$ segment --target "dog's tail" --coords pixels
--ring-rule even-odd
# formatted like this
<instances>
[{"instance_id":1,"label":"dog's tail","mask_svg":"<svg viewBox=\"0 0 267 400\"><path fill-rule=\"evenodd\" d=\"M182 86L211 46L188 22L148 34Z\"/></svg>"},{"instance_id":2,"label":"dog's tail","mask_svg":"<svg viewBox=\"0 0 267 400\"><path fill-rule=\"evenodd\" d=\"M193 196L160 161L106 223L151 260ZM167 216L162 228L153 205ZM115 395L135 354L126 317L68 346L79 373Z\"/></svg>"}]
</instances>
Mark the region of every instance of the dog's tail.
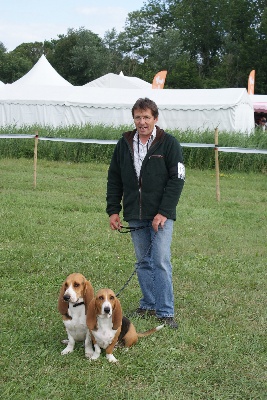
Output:
<instances>
[{"instance_id":1,"label":"dog's tail","mask_svg":"<svg viewBox=\"0 0 267 400\"><path fill-rule=\"evenodd\" d=\"M138 338L139 337L143 337L148 336L160 330L164 327L164 325L160 325L156 327L146 331L142 333L137 333Z\"/></svg>"}]
</instances>

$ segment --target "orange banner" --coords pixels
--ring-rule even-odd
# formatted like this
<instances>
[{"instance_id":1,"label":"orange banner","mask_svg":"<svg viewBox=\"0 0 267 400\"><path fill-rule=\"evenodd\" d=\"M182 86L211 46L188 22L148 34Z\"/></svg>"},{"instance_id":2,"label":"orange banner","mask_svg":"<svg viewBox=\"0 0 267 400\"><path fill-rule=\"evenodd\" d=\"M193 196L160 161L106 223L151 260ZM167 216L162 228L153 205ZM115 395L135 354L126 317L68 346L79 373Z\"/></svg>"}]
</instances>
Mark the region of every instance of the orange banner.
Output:
<instances>
[{"instance_id":1,"label":"orange banner","mask_svg":"<svg viewBox=\"0 0 267 400\"><path fill-rule=\"evenodd\" d=\"M152 89L163 89L164 87L166 77L167 73L167 71L165 70L157 73L154 77L152 84Z\"/></svg>"},{"instance_id":2,"label":"orange banner","mask_svg":"<svg viewBox=\"0 0 267 400\"><path fill-rule=\"evenodd\" d=\"M250 94L254 95L254 91L255 79L255 70L252 70L250 73L248 80L248 94Z\"/></svg>"}]
</instances>

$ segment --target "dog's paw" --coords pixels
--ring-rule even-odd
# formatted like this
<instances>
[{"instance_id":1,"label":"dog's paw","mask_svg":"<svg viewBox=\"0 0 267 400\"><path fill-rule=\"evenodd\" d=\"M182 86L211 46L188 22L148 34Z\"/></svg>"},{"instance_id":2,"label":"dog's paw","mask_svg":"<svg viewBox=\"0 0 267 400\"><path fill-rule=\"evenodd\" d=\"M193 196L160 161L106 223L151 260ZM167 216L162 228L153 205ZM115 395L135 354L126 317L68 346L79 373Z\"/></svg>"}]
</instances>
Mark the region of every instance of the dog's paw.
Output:
<instances>
[{"instance_id":1,"label":"dog's paw","mask_svg":"<svg viewBox=\"0 0 267 400\"><path fill-rule=\"evenodd\" d=\"M68 339L65 339L60 342L63 344L64 344L68 345L69 341Z\"/></svg>"},{"instance_id":2,"label":"dog's paw","mask_svg":"<svg viewBox=\"0 0 267 400\"><path fill-rule=\"evenodd\" d=\"M106 354L106 358L107 358L109 362L114 363L116 363L118 361L114 356L113 354Z\"/></svg>"},{"instance_id":3,"label":"dog's paw","mask_svg":"<svg viewBox=\"0 0 267 400\"><path fill-rule=\"evenodd\" d=\"M95 352L88 350L90 351L85 351L85 357L89 359L92 359L92 357L94 353Z\"/></svg>"},{"instance_id":4,"label":"dog's paw","mask_svg":"<svg viewBox=\"0 0 267 400\"><path fill-rule=\"evenodd\" d=\"M70 353L73 352L73 348L71 348L67 346L61 353L61 355L65 355Z\"/></svg>"},{"instance_id":5,"label":"dog's paw","mask_svg":"<svg viewBox=\"0 0 267 400\"><path fill-rule=\"evenodd\" d=\"M99 358L100 354L101 353L95 352L94 352L91 358L91 360L97 360Z\"/></svg>"}]
</instances>

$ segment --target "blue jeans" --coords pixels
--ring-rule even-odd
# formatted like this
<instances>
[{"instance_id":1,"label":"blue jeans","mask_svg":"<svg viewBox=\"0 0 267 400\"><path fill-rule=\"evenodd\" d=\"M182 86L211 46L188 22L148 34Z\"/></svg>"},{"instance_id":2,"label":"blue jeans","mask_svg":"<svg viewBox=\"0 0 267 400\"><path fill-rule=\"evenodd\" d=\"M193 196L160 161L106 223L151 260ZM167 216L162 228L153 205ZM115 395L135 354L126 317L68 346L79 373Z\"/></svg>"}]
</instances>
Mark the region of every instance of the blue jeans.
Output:
<instances>
[{"instance_id":1,"label":"blue jeans","mask_svg":"<svg viewBox=\"0 0 267 400\"><path fill-rule=\"evenodd\" d=\"M132 220L128 222L131 227L147 226L146 228L130 232L131 234L137 260L136 264L137 274L143 297L140 301L140 308L151 310L155 310L157 317L174 317L174 302L172 276L171 253L170 246L171 246L173 227L173 220L167 219L162 230L160 227L157 233L152 229L152 221L148 220Z\"/></svg>"}]
</instances>

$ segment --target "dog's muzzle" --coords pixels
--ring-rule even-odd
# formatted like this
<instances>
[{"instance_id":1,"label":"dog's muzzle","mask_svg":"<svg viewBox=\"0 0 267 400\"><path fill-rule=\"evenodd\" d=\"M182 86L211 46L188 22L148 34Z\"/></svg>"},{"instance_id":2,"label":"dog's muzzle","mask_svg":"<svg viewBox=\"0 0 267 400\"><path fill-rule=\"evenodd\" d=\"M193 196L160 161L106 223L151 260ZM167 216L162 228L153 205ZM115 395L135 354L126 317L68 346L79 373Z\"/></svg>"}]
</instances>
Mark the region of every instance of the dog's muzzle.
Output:
<instances>
[{"instance_id":1,"label":"dog's muzzle","mask_svg":"<svg viewBox=\"0 0 267 400\"><path fill-rule=\"evenodd\" d=\"M105 306L104 309L104 313L106 314L110 314L111 309L110 308L109 306Z\"/></svg>"},{"instance_id":2,"label":"dog's muzzle","mask_svg":"<svg viewBox=\"0 0 267 400\"><path fill-rule=\"evenodd\" d=\"M64 294L66 295L63 295L63 298L65 302L69 302L70 301L70 297L72 297L68 294Z\"/></svg>"}]
</instances>

